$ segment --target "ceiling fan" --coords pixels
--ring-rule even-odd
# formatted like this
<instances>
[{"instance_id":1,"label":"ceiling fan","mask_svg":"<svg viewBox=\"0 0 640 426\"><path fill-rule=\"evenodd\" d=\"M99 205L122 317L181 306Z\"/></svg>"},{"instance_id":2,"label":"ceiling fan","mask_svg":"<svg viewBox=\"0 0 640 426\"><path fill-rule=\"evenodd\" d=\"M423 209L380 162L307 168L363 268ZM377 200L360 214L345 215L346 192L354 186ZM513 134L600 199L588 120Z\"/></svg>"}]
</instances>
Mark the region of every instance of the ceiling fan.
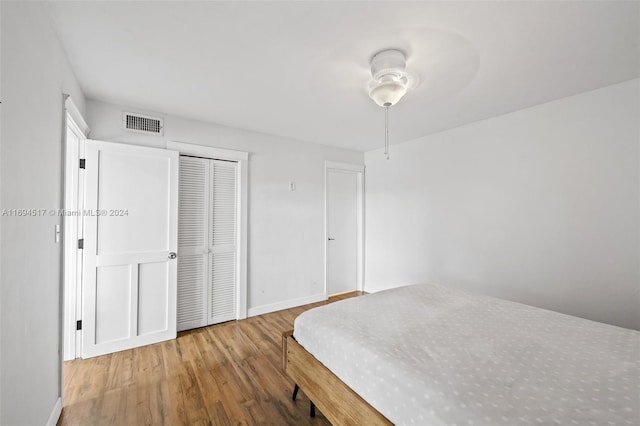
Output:
<instances>
[{"instance_id":1,"label":"ceiling fan","mask_svg":"<svg viewBox=\"0 0 640 426\"><path fill-rule=\"evenodd\" d=\"M386 49L375 54L371 60L370 64L372 80L369 83L369 97L378 105L385 108L385 156L389 160L388 121L388 109L398 103L408 91L416 87L418 83L417 75L406 71L406 58L404 53L397 49Z\"/></svg>"}]
</instances>

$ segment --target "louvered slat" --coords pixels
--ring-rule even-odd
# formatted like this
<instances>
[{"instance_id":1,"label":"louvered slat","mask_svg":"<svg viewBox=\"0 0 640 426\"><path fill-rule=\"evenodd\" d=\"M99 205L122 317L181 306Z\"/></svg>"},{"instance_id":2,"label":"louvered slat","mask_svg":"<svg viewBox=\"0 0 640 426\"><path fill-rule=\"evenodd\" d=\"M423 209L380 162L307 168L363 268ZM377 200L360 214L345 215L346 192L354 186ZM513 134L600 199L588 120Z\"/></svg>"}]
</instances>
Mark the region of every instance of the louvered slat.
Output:
<instances>
[{"instance_id":1,"label":"louvered slat","mask_svg":"<svg viewBox=\"0 0 640 426\"><path fill-rule=\"evenodd\" d=\"M211 254L212 275L211 290L211 314L209 319L210 323L214 323L231 320L235 318L235 302L236 298L235 285L235 252L230 252L226 253Z\"/></svg>"},{"instance_id":2,"label":"louvered slat","mask_svg":"<svg viewBox=\"0 0 640 426\"><path fill-rule=\"evenodd\" d=\"M195 158L180 156L180 163L179 190L179 216L178 241L180 247L191 247L196 246L203 247L207 245L205 241L206 235L207 212L206 209L207 181L206 177L208 165L206 160Z\"/></svg>"},{"instance_id":3,"label":"louvered slat","mask_svg":"<svg viewBox=\"0 0 640 426\"><path fill-rule=\"evenodd\" d=\"M213 165L213 173L211 173L212 182L210 195L211 211L211 237L214 245L231 244L235 245L236 231L236 163L215 162Z\"/></svg>"},{"instance_id":4,"label":"louvered slat","mask_svg":"<svg viewBox=\"0 0 640 426\"><path fill-rule=\"evenodd\" d=\"M205 267L204 262L205 258L201 255L193 255L191 256L180 256L178 266L177 322L179 331L191 328L199 327L207 325L205 298Z\"/></svg>"}]
</instances>

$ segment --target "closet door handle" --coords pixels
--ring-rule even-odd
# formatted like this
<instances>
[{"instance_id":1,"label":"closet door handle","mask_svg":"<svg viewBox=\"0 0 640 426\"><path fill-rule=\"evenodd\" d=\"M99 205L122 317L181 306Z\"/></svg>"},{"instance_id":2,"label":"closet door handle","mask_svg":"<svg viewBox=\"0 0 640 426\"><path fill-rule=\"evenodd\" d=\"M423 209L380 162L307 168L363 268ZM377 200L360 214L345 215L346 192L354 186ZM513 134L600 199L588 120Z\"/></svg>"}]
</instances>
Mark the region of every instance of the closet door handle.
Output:
<instances>
[{"instance_id":1,"label":"closet door handle","mask_svg":"<svg viewBox=\"0 0 640 426\"><path fill-rule=\"evenodd\" d=\"M177 255L175 252L169 252L168 257L168 258L172 260L175 259L176 259Z\"/></svg>"}]
</instances>

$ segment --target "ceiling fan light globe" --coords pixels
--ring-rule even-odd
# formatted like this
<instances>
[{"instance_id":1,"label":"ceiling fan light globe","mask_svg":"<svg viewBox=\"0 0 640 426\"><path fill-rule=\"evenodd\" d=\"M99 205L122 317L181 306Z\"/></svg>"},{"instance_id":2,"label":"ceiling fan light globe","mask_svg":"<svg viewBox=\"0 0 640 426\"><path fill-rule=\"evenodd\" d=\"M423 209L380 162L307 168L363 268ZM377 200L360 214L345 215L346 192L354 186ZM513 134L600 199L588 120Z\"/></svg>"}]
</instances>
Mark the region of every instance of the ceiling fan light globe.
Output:
<instances>
[{"instance_id":1,"label":"ceiling fan light globe","mask_svg":"<svg viewBox=\"0 0 640 426\"><path fill-rule=\"evenodd\" d=\"M406 86L396 81L387 81L375 86L370 89L369 94L370 98L378 105L384 107L389 107L394 105L406 94L407 90Z\"/></svg>"}]
</instances>

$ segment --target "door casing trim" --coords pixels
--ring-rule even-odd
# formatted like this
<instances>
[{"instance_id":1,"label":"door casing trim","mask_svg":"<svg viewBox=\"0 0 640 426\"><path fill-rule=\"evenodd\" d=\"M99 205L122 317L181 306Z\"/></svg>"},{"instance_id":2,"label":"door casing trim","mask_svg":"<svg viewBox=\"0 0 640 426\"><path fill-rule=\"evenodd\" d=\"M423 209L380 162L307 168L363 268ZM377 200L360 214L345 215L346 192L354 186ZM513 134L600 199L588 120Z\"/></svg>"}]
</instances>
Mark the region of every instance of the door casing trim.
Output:
<instances>
[{"instance_id":1,"label":"door casing trim","mask_svg":"<svg viewBox=\"0 0 640 426\"><path fill-rule=\"evenodd\" d=\"M237 171L237 197L238 203L237 244L238 262L236 266L236 274L237 278L236 289L237 293L236 308L236 319L243 319L247 318L247 267L248 213L247 209L248 203L248 166L249 152L232 150L208 146L174 141L167 141L167 149L177 151L181 154L197 156L210 159L232 161L237 162L238 166Z\"/></svg>"}]
</instances>

